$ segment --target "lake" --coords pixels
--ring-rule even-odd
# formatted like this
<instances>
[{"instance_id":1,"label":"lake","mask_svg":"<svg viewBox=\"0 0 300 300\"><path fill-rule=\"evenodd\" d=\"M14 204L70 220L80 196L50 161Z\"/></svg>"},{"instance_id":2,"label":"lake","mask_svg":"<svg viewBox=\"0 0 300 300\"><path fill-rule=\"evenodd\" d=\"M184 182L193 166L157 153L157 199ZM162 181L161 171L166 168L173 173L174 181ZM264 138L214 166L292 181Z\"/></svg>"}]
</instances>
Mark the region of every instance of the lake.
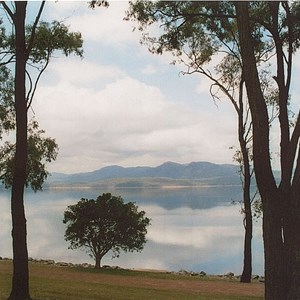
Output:
<instances>
[{"instance_id":1,"label":"lake","mask_svg":"<svg viewBox=\"0 0 300 300\"><path fill-rule=\"evenodd\" d=\"M68 250L68 244L64 239L65 226L62 222L64 211L68 205L75 204L82 198L95 198L102 193L109 192L116 196L122 196L126 202L136 202L140 209L146 211L146 215L152 220L147 235L148 241L142 253L121 253L119 258L111 259L110 252L102 259L102 265L115 265L125 268L133 268L160 269L172 271L183 269L196 272L204 271L210 274L223 274L229 272L241 275L243 258L243 239L244 233L239 205L232 205L231 202L241 200L241 188L237 186L220 186L216 187L208 187L180 189L135 189L99 190L83 189L57 190L51 189L36 193L26 191L26 212L28 227L28 246L29 256L35 258L52 259L58 261L77 263L87 262L94 264L93 260L82 250ZM0 237L0 257L12 257L11 236L10 195L9 191L1 190L0 195L1 210L0 215L1 224ZM254 222L253 253L253 274L263 275L263 250L261 221Z\"/></svg>"}]
</instances>

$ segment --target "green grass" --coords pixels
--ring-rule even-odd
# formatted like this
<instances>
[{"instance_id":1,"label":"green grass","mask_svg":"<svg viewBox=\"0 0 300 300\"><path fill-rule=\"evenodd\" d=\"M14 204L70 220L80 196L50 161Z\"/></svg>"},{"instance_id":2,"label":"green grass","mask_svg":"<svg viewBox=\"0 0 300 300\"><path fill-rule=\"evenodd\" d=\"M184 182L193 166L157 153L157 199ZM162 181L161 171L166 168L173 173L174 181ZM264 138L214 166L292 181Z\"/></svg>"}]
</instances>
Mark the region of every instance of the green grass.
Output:
<instances>
[{"instance_id":1,"label":"green grass","mask_svg":"<svg viewBox=\"0 0 300 300\"><path fill-rule=\"evenodd\" d=\"M193 280L204 281L207 279L184 278L181 276L171 274L120 270L97 270L77 268L58 268L53 266L49 266L36 264L30 264L30 292L33 300L89 300L110 299L114 300L119 299L125 300L134 299L140 300L155 299L155 300L166 299L175 300L180 299L189 300L198 299L249 300L254 300L263 299L263 297L228 296L215 294L211 292L208 294L194 292L194 291L165 289L154 286L152 287L117 285L113 283L114 276L131 279L135 276L136 278L153 279L160 281L167 280ZM8 268L9 262L0 261L0 299L3 300L8 298L11 287L11 269ZM98 279L101 275L112 276L111 282L107 283L99 281L97 283L94 278Z\"/></svg>"}]
</instances>

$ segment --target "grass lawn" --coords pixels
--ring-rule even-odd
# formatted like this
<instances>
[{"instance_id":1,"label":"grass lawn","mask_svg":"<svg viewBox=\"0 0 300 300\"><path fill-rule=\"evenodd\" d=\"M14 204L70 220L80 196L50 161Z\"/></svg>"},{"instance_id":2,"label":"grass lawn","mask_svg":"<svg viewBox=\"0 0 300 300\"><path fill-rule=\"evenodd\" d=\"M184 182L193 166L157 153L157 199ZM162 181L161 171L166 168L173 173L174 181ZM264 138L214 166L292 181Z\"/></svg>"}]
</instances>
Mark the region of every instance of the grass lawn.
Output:
<instances>
[{"instance_id":1,"label":"grass lawn","mask_svg":"<svg viewBox=\"0 0 300 300\"><path fill-rule=\"evenodd\" d=\"M68 267L58 267L51 265L44 265L36 263L30 263L30 292L33 300L72 300L127 299L153 299L157 300L164 299L182 299L186 300L191 299L217 299L246 300L263 299L263 284L259 283L243 284L235 281L213 278L195 278L187 276L150 272L122 270L98 270ZM0 299L3 300L8 298L11 287L12 265L11 261L0 261Z\"/></svg>"}]
</instances>

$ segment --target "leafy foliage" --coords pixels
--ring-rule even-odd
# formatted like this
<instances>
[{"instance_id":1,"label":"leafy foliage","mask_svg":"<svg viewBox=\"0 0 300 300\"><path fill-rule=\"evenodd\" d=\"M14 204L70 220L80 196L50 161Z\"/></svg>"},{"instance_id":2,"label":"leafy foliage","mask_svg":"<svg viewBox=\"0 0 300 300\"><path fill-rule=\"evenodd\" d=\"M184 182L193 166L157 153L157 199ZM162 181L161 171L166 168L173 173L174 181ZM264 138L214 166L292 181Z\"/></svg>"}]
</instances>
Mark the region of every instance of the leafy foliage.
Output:
<instances>
[{"instance_id":1,"label":"leafy foliage","mask_svg":"<svg viewBox=\"0 0 300 300\"><path fill-rule=\"evenodd\" d=\"M37 121L33 121L29 124L28 133L28 152L26 184L27 188L29 186L35 191L42 189L42 185L45 180L49 174L46 170L46 163L55 160L57 155L58 150L58 146L53 138L45 137L43 136L44 130L39 129ZM1 156L0 157L0 179L4 184L6 188L10 188L12 185L14 168L15 154L15 149L16 145L12 143L7 141L0 149Z\"/></svg>"},{"instance_id":2,"label":"leafy foliage","mask_svg":"<svg viewBox=\"0 0 300 300\"><path fill-rule=\"evenodd\" d=\"M29 278L26 221L24 207L24 187L30 185L35 191L41 188L43 182L48 174L45 169L45 163L56 158L57 146L54 140L41 137L42 131L38 130L37 122L28 127L28 110L32 103L38 83L50 60L55 50L59 50L68 55L73 52L78 55L82 55L81 47L82 43L80 34L70 34L65 26L58 26L58 22L53 22L51 28L40 20L46 1L41 1L38 11L34 18L32 25L26 24L27 1L17 1L11 2L1 1L1 7L8 20L6 28L11 30L8 35L0 22L1 39L0 44L0 66L6 66L10 69L15 71L15 76L12 80L14 84L8 89L10 96L6 99L1 99L2 110L0 116L4 129L8 130L15 129L16 145L6 142L1 150L0 157L1 172L0 176L6 187L11 187L11 206L12 222L13 256L14 257L12 287L9 299L31 299L29 292ZM13 123L7 124L5 110L11 112Z\"/></svg>"},{"instance_id":3,"label":"leafy foliage","mask_svg":"<svg viewBox=\"0 0 300 300\"><path fill-rule=\"evenodd\" d=\"M284 201L288 201L288 195L295 193L299 199L299 189L290 189L292 180L299 187L300 169L300 159L296 157L296 150L299 146L300 126L299 113L296 121L292 116L289 91L292 77L293 54L299 47L299 12L299 1L292 2L280 1L174 1L154 1L139 0L130 2L130 7L127 13L127 19L132 19L138 22L138 28L142 33L141 41L153 53L161 54L169 51L175 56L173 63L183 63L187 69L183 74L201 73L212 81L210 92L214 100L225 96L231 101L238 115L238 133L240 149L235 158L242 168L244 177L243 189L245 220L252 227L251 203L250 192L252 154L256 178L263 203L275 198L275 194L284 195ZM270 145L271 139L269 135L270 125L274 120L279 122L281 134L280 151L280 160L282 171L282 180L278 191L271 191L270 186L277 187L271 170L270 153ZM242 32L240 28L244 21L246 14L241 19L241 11L250 15L247 31ZM250 249L252 234L252 229L247 231L248 226L245 226L248 245L244 248ZM283 220L287 215L286 210L289 205L285 204L279 210ZM263 209L259 202L255 202L254 210L256 215ZM274 209L266 210L264 204L264 213L271 215ZM248 271L251 272L251 260L247 260ZM292 179L293 167L297 165L295 175ZM251 53L244 54L245 50L251 47ZM271 264L270 270L274 270L275 261ZM273 274L284 274L279 269ZM149 30L152 25L156 25L155 30ZM269 238L275 233L270 231ZM284 298L277 295L274 299ZM300 253L297 247L294 253ZM294 239L289 245L295 244ZM266 170L270 171L267 177ZM292 223L289 219L286 224ZM284 281L279 280L277 285ZM299 207L298 202L294 207ZM292 126L295 132L291 132ZM284 280L289 276L283 276Z\"/></svg>"},{"instance_id":4,"label":"leafy foliage","mask_svg":"<svg viewBox=\"0 0 300 300\"><path fill-rule=\"evenodd\" d=\"M109 1L105 0L94 0L89 2L89 5L91 8L95 8L97 6L101 7L99 6L108 7L109 5Z\"/></svg>"},{"instance_id":5,"label":"leafy foliage","mask_svg":"<svg viewBox=\"0 0 300 300\"><path fill-rule=\"evenodd\" d=\"M55 53L60 51L66 56L73 54L80 57L83 57L83 51L82 47L83 43L81 33L77 32L71 32L67 26L60 22L56 21L50 22L41 21L37 24L31 24L26 26L26 51L28 56L27 59L26 73L27 77L27 94L26 98L28 103L28 107L31 105L38 83L42 75L49 63L51 58ZM0 46L0 64L1 68L0 73L3 74L9 72L6 66L11 63L15 63L15 32L8 34L5 28L0 24L1 37ZM0 75L0 83L1 81L2 75ZM3 89L3 83L1 87Z\"/></svg>"},{"instance_id":6,"label":"leafy foliage","mask_svg":"<svg viewBox=\"0 0 300 300\"><path fill-rule=\"evenodd\" d=\"M31 105L37 86L41 76L46 69L49 63L55 52L60 51L66 56L73 54L83 58L83 51L82 46L83 42L81 34L78 32L70 32L67 26L57 21L53 21L52 23L44 22L40 22L35 30L33 42L28 57L28 64L27 69L29 66L39 70L35 78L34 77L35 72L31 72L27 71L27 74L29 85L27 96L28 107ZM26 27L26 37L28 45L33 31L33 26L31 25Z\"/></svg>"},{"instance_id":7,"label":"leafy foliage","mask_svg":"<svg viewBox=\"0 0 300 300\"><path fill-rule=\"evenodd\" d=\"M145 216L145 211L138 211L138 207L132 202L125 203L121 197L112 196L109 192L100 196L96 200L83 198L75 205L70 205L65 212L63 222L68 225L65 234L65 239L70 242L70 249L74 249L82 247L86 248L91 257L95 257L97 266L97 257L98 259L100 268L100 260L108 251L113 250L114 257L118 257L121 251L130 252L142 250L146 241L147 226L150 224L150 219Z\"/></svg>"},{"instance_id":8,"label":"leafy foliage","mask_svg":"<svg viewBox=\"0 0 300 300\"><path fill-rule=\"evenodd\" d=\"M0 97L0 139L2 139L2 136L3 132L8 132L9 130L13 130L15 127L15 112L13 104L13 78L8 68L4 65L0 66L0 92L1 90Z\"/></svg>"},{"instance_id":9,"label":"leafy foliage","mask_svg":"<svg viewBox=\"0 0 300 300\"><path fill-rule=\"evenodd\" d=\"M69 56L72 52L76 55L81 57L83 55L81 34L78 32L70 32L67 26L57 21L53 21L51 24L47 22L41 22L37 28L35 33L34 42L31 50L29 59L34 63L40 63L45 60L46 60L52 55L54 51L62 51L65 56ZM32 30L32 26L27 26L27 38L29 35Z\"/></svg>"},{"instance_id":10,"label":"leafy foliage","mask_svg":"<svg viewBox=\"0 0 300 300\"><path fill-rule=\"evenodd\" d=\"M81 34L77 32L70 32L67 26L54 20L51 24L46 22L40 22L34 31L34 38L29 53L27 66L28 88L26 99L28 108L30 107L40 78L49 63L50 59L56 51L61 51L66 57L73 53L81 58L83 56L82 41ZM2 138L3 133L16 130L16 118L14 98L14 79L8 66L7 65L15 61L15 38L14 33L8 36L4 27L0 27L1 33L1 38L0 47L2 51L0 55L0 138ZM43 136L45 132L39 128L37 121L32 121L28 126L28 151L27 172L26 187L30 186L35 191L42 189L42 185L49 174L46 170L46 164L56 159L58 147L54 139ZM14 158L16 146L10 142L5 142L0 149L0 179L4 184L7 189L12 186L14 163ZM33 25L26 26L26 37L27 45L29 45L33 34ZM30 68L35 70L30 72Z\"/></svg>"}]
</instances>

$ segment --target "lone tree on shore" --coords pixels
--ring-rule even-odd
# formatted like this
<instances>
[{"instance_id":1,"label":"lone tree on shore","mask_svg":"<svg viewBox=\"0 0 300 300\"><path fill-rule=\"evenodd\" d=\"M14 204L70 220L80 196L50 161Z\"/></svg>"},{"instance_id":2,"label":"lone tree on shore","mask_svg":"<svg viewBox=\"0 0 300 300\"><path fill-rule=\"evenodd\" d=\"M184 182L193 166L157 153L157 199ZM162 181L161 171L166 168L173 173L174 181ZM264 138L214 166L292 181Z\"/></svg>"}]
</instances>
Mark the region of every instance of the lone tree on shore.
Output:
<instances>
[{"instance_id":1,"label":"lone tree on shore","mask_svg":"<svg viewBox=\"0 0 300 300\"><path fill-rule=\"evenodd\" d=\"M150 225L150 219L145 216L145 211L138 211L138 207L132 202L124 203L124 200L119 196L113 196L109 193L104 193L95 200L82 198L77 204L68 206L64 214L63 223L67 224L67 228L65 234L65 240L70 242L70 249L76 249L82 247L86 248L89 255L95 259L95 269L101 268L101 261L104 255L113 250L113 257L118 257L122 250L126 252L141 251L146 243L147 226Z\"/></svg>"}]
</instances>

